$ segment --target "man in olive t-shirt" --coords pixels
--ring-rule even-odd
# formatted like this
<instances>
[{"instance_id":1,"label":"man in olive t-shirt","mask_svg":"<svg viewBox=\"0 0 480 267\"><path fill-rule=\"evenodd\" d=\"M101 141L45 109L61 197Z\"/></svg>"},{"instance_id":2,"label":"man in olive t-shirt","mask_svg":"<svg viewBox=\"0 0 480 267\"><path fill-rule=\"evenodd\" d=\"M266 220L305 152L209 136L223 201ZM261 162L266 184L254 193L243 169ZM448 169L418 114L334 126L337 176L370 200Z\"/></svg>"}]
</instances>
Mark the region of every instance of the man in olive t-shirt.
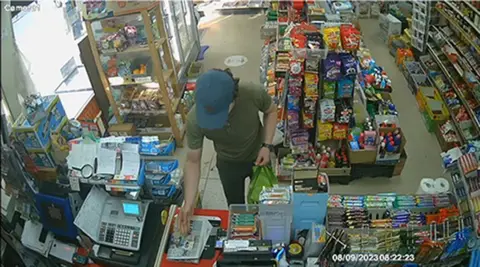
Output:
<instances>
[{"instance_id":1,"label":"man in olive t-shirt","mask_svg":"<svg viewBox=\"0 0 480 267\"><path fill-rule=\"evenodd\" d=\"M243 204L245 192L244 184L245 178L251 176L253 165L267 165L270 160L270 153L273 148L272 144L275 131L277 118L276 107L267 93L262 87L247 83L243 84L233 77L229 69L223 70L214 69L206 72L197 79L195 100L196 104L187 116L186 134L189 149L185 169L185 201L180 217L183 233L187 229L192 208L194 204L200 178L200 166L203 142L205 137L212 140L217 154L217 166L228 204ZM260 110L264 115L264 123L263 127L258 114Z\"/></svg>"}]
</instances>

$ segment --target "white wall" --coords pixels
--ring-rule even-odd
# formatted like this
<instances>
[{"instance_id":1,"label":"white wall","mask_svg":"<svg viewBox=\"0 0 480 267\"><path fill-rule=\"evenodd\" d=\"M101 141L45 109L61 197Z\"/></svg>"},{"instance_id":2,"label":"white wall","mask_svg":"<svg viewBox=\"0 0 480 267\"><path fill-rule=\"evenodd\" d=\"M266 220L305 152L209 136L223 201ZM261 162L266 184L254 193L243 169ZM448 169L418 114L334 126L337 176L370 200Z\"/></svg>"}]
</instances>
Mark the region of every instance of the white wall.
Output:
<instances>
[{"instance_id":1,"label":"white wall","mask_svg":"<svg viewBox=\"0 0 480 267\"><path fill-rule=\"evenodd\" d=\"M1 52L1 72L2 96L6 101L10 109L13 118L15 118L22 113L22 108L18 101L17 95L25 96L35 92L36 90L30 78L27 74L19 53L15 45L10 12L5 11L5 5L10 5L9 1L1 1L1 21L2 29Z\"/></svg>"}]
</instances>

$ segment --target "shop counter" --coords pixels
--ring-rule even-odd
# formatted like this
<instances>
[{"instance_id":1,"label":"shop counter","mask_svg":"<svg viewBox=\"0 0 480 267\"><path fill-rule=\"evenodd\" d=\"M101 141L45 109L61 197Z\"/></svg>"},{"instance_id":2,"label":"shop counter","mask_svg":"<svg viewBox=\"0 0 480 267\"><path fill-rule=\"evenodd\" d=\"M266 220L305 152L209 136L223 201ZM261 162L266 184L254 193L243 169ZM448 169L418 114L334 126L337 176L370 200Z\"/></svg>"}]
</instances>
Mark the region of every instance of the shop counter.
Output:
<instances>
[{"instance_id":1,"label":"shop counter","mask_svg":"<svg viewBox=\"0 0 480 267\"><path fill-rule=\"evenodd\" d=\"M203 267L209 267L213 266L221 254L221 250L216 250L215 255L213 259L204 259L200 260L199 264L194 264L178 262L171 261L167 260L166 247L166 242L159 248L163 250L163 254L161 259L159 263L156 267ZM210 216L219 217L221 220L221 227L226 230L228 228L229 212L228 210L218 210L198 209L194 209L194 215L203 216ZM169 230L164 232L167 233L167 238L169 235ZM179 209L177 209L178 214Z\"/></svg>"}]
</instances>

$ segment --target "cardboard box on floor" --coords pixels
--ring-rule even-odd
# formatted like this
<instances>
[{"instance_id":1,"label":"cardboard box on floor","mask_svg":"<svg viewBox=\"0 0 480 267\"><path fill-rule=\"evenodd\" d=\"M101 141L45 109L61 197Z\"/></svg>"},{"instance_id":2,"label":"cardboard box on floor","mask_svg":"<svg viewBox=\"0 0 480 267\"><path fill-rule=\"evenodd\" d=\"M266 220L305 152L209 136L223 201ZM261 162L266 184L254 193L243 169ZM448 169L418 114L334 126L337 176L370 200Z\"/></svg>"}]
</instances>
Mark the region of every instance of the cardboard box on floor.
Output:
<instances>
[{"instance_id":1,"label":"cardboard box on floor","mask_svg":"<svg viewBox=\"0 0 480 267\"><path fill-rule=\"evenodd\" d=\"M376 149L370 150L363 149L359 150L352 150L349 144L348 147L348 154L349 160L351 164L356 164L365 163L363 164L375 163L377 155L377 151Z\"/></svg>"},{"instance_id":2,"label":"cardboard box on floor","mask_svg":"<svg viewBox=\"0 0 480 267\"><path fill-rule=\"evenodd\" d=\"M393 176L397 176L401 175L402 172L407 160L407 155L405 149L404 149L401 154L399 162L396 164L394 169Z\"/></svg>"}]
</instances>

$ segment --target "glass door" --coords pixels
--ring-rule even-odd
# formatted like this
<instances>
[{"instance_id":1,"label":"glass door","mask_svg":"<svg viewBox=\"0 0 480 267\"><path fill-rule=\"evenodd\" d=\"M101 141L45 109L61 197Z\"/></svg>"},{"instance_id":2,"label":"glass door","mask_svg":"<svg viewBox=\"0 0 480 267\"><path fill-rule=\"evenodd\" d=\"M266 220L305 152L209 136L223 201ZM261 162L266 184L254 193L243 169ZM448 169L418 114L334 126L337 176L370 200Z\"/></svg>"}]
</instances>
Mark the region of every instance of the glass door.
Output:
<instances>
[{"instance_id":1,"label":"glass door","mask_svg":"<svg viewBox=\"0 0 480 267\"><path fill-rule=\"evenodd\" d=\"M176 20L173 10L172 1L164 0L162 6L164 18L164 22L166 29L168 36L169 34L170 47L172 51L173 56L176 63L177 64L183 65L183 50L181 49L179 37L176 25Z\"/></svg>"},{"instance_id":2,"label":"glass door","mask_svg":"<svg viewBox=\"0 0 480 267\"><path fill-rule=\"evenodd\" d=\"M193 12L193 3L188 0L182 0L172 1L164 0L164 12L167 16L166 22L168 25L169 30L172 35L172 39L170 41L173 53L176 59L178 57L181 67L178 73L179 79L184 76L185 71L196 58L200 50L200 45L198 37L198 31Z\"/></svg>"},{"instance_id":3,"label":"glass door","mask_svg":"<svg viewBox=\"0 0 480 267\"><path fill-rule=\"evenodd\" d=\"M174 10L179 34L184 57L187 57L191 48L193 44L191 36L191 30L188 28L187 19L188 14L185 7L185 1L173 1Z\"/></svg>"}]
</instances>

